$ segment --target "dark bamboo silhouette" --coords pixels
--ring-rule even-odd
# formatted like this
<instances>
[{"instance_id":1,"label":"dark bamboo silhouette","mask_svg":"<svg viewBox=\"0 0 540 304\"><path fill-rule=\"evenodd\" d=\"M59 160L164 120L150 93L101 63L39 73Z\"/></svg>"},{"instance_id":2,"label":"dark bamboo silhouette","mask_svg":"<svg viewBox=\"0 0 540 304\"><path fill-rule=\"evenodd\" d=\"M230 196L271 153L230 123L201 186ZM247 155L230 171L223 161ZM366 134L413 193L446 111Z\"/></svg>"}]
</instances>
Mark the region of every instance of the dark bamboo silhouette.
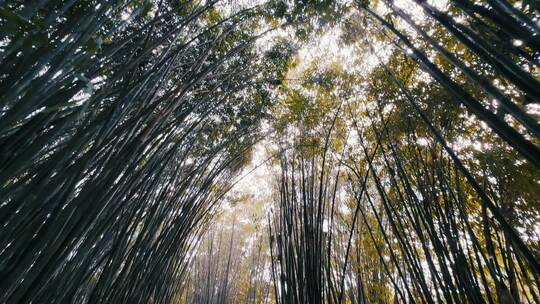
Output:
<instances>
[{"instance_id":1,"label":"dark bamboo silhouette","mask_svg":"<svg viewBox=\"0 0 540 304\"><path fill-rule=\"evenodd\" d=\"M253 103L250 97L261 91L253 77L260 67L254 65L252 43L257 35L249 30L254 8L237 11L226 17L209 18L215 11L216 0L201 3L182 1L134 2L39 1L24 3L2 3L2 10L9 18L1 21L5 40L1 55L0 174L1 193L0 220L0 286L2 303L59 303L63 302L118 303L163 303L172 301L185 274L188 258L208 222L210 211L229 188L230 180L242 166L256 138L257 124L264 111L265 101Z\"/></svg>"}]
</instances>

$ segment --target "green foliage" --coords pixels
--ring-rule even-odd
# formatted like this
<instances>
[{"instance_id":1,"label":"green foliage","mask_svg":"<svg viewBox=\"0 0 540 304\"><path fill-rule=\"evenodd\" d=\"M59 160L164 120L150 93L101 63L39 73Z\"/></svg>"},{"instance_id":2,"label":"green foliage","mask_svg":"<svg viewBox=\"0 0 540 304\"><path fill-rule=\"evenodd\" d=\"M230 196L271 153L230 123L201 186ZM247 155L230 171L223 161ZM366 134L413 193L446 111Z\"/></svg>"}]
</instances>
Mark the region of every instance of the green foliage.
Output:
<instances>
[{"instance_id":1,"label":"green foliage","mask_svg":"<svg viewBox=\"0 0 540 304\"><path fill-rule=\"evenodd\" d=\"M340 3L340 1L324 0L279 0L270 2L267 15L270 23L282 23L276 20L281 20L286 25L290 25L297 38L301 40L309 39L311 33L324 27L331 26L339 22L339 19L345 14L348 9L348 5Z\"/></svg>"}]
</instances>

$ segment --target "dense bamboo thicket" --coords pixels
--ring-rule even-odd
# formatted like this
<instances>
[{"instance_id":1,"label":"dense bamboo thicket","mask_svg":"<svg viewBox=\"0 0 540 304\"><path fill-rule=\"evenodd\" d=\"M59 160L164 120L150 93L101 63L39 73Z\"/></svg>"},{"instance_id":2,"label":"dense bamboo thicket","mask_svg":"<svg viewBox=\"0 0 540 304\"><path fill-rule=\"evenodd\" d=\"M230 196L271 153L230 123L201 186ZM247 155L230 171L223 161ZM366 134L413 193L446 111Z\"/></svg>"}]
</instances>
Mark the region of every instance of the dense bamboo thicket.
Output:
<instances>
[{"instance_id":1,"label":"dense bamboo thicket","mask_svg":"<svg viewBox=\"0 0 540 304\"><path fill-rule=\"evenodd\" d=\"M280 90L282 102L278 109L277 129L293 148L279 150L280 169L277 178L275 209L269 216L269 234L277 303L537 303L539 299L538 225L539 217L538 102L535 91L538 87L538 24L534 4L493 1L474 3L467 1L434 2L416 1L359 2L353 4L343 18L340 35L341 47L349 47L347 55L360 52L365 56L355 59L353 68L344 63L348 58L336 58L325 66L320 64L323 54L306 67L293 62L289 69L299 77L285 83Z\"/></svg>"},{"instance_id":2,"label":"dense bamboo thicket","mask_svg":"<svg viewBox=\"0 0 540 304\"><path fill-rule=\"evenodd\" d=\"M259 34L253 7L233 10L217 6L216 1L32 1L2 3L2 22L0 145L1 222L0 285L2 303L84 303L169 303L184 275L188 255L208 220L208 213L230 186L230 180L248 157L251 145L257 140L258 121L264 116L266 104L261 62L253 50L253 43Z\"/></svg>"},{"instance_id":3,"label":"dense bamboo thicket","mask_svg":"<svg viewBox=\"0 0 540 304\"><path fill-rule=\"evenodd\" d=\"M38 0L30 1L0 1L0 303L512 303L540 303L540 6L534 1L486 0L479 1L365 0L248 1L190 0ZM262 165L275 187L259 197L238 195L238 180L248 178L256 144L263 147Z\"/></svg>"}]
</instances>

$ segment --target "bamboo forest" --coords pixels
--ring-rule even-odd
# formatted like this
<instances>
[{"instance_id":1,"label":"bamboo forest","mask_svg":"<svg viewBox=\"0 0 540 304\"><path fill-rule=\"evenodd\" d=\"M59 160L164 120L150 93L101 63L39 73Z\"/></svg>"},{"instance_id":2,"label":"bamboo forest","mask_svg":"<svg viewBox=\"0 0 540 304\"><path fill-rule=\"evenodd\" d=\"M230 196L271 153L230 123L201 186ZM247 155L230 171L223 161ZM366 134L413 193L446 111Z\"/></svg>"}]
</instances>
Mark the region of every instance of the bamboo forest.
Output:
<instances>
[{"instance_id":1,"label":"bamboo forest","mask_svg":"<svg viewBox=\"0 0 540 304\"><path fill-rule=\"evenodd\" d=\"M540 0L0 0L0 304L39 303L110 304L352 304L445 303L540 304Z\"/></svg>"}]
</instances>

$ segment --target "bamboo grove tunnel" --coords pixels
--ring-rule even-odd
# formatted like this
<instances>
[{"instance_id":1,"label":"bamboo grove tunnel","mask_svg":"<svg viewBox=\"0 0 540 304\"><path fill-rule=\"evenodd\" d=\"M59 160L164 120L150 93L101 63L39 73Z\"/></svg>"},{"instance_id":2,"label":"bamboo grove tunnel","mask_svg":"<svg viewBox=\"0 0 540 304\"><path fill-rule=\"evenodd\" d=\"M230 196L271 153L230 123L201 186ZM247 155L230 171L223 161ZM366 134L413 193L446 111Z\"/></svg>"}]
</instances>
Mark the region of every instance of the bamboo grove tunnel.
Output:
<instances>
[{"instance_id":1,"label":"bamboo grove tunnel","mask_svg":"<svg viewBox=\"0 0 540 304\"><path fill-rule=\"evenodd\" d=\"M0 303L172 303L359 304L376 303L540 303L540 2L529 0L0 0Z\"/></svg>"}]
</instances>

